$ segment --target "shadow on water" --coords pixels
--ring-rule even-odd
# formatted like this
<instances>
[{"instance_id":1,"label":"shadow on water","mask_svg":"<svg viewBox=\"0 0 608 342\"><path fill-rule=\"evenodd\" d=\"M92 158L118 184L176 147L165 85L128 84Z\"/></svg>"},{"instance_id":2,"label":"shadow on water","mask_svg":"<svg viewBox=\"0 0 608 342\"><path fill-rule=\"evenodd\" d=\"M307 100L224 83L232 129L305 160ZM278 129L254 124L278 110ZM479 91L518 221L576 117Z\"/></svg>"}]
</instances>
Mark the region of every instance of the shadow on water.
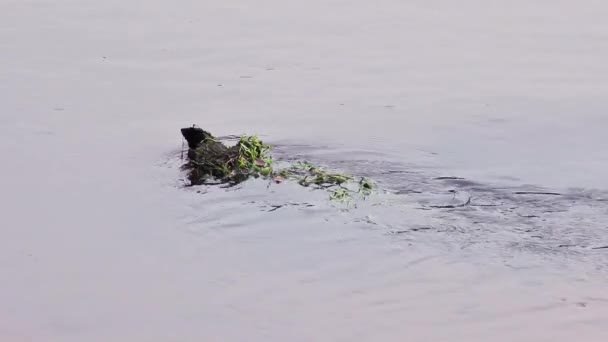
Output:
<instances>
[{"instance_id":1,"label":"shadow on water","mask_svg":"<svg viewBox=\"0 0 608 342\"><path fill-rule=\"evenodd\" d=\"M367 208L374 215L367 222L386 227L390 234L402 236L424 233L440 233L451 244L456 243L461 249L473 246L484 248L516 249L541 254L552 254L589 255L608 250L608 191L593 189L573 188L561 190L547 189L538 186L524 184L507 186L496 184L489 184L452 175L437 174L436 170L391 161L380 154L367 151L343 151L313 146L280 143L275 146L274 152L279 160L308 160L356 175L366 176L376 181L384 192L382 201Z\"/></svg>"}]
</instances>

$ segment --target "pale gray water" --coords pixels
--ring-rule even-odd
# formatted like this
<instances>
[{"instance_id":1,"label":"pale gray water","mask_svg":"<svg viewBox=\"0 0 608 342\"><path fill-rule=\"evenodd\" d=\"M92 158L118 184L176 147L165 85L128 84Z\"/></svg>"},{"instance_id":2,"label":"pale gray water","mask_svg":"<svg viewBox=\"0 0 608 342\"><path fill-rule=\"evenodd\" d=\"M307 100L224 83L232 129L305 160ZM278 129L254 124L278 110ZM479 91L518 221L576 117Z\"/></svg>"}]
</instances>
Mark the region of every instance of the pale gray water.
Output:
<instances>
[{"instance_id":1,"label":"pale gray water","mask_svg":"<svg viewBox=\"0 0 608 342\"><path fill-rule=\"evenodd\" d=\"M608 5L598 1L343 1L88 1L4 1L0 1L0 152L3 158L0 264L0 340L5 341L515 341L604 341L608 338L607 249L595 249L608 245L608 139L608 103ZM386 191L346 212L328 203L326 194L306 191L290 183L268 188L265 182L250 182L232 190L180 188L179 128L196 123L219 135L257 132L276 146L277 158L306 158L337 169L374 178ZM523 192L546 192L560 195L517 194Z\"/></svg>"}]
</instances>

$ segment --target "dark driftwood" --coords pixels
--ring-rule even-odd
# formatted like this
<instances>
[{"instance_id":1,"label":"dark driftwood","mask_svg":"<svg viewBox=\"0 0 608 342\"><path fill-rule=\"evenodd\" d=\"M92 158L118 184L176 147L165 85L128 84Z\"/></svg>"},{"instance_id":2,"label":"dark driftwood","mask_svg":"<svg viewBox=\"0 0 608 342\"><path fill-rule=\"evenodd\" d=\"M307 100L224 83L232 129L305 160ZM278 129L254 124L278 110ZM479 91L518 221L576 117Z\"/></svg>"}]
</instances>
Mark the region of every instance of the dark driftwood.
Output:
<instances>
[{"instance_id":1,"label":"dark driftwood","mask_svg":"<svg viewBox=\"0 0 608 342\"><path fill-rule=\"evenodd\" d=\"M200 142L208 138L214 138L211 134L198 127L192 126L193 127L183 128L180 130L184 138L188 143L189 149L195 149Z\"/></svg>"},{"instance_id":2,"label":"dark driftwood","mask_svg":"<svg viewBox=\"0 0 608 342\"><path fill-rule=\"evenodd\" d=\"M183 137L188 143L188 159L184 167L188 172L189 185L210 184L225 184L229 186L238 184L248 179L261 177L278 182L287 179L296 181L303 186L329 190L331 199L342 201L348 201L356 193L364 198L371 194L374 184L363 177L356 183L358 190L348 189L347 183L354 182L352 177L345 175L330 172L306 162L299 162L289 168L278 171L273 171L273 162L269 152L271 147L265 144L256 136L241 136L235 146L228 147L210 133L195 126L180 129Z\"/></svg>"},{"instance_id":3,"label":"dark driftwood","mask_svg":"<svg viewBox=\"0 0 608 342\"><path fill-rule=\"evenodd\" d=\"M184 138L188 143L188 162L183 166L188 172L188 177L192 185L204 184L209 178L213 178L221 182L230 183L242 178L235 174L237 171L236 163L238 162L239 148L238 144L229 148L208 132L200 128L193 126L194 127L182 128L181 132Z\"/></svg>"}]
</instances>

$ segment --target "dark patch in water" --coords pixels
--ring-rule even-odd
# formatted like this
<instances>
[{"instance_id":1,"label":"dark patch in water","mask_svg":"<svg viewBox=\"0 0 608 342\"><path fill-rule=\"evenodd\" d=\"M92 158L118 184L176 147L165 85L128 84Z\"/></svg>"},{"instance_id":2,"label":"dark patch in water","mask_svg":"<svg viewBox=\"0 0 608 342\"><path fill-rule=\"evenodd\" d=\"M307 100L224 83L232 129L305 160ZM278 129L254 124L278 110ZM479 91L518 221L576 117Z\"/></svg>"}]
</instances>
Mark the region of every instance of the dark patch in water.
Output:
<instances>
[{"instance_id":1,"label":"dark patch in water","mask_svg":"<svg viewBox=\"0 0 608 342\"><path fill-rule=\"evenodd\" d=\"M384 171L384 174L405 174L412 173L412 171L400 170L386 170L388 171Z\"/></svg>"},{"instance_id":2,"label":"dark patch in water","mask_svg":"<svg viewBox=\"0 0 608 342\"><path fill-rule=\"evenodd\" d=\"M526 191L517 191L513 193L516 195L545 195L558 196L562 196L562 194L561 193L551 192L544 192Z\"/></svg>"},{"instance_id":3,"label":"dark patch in water","mask_svg":"<svg viewBox=\"0 0 608 342\"><path fill-rule=\"evenodd\" d=\"M460 179L451 179L448 181L443 183L445 183L453 186L457 186L463 188L476 187L474 186L480 187L483 185L479 183L462 178Z\"/></svg>"},{"instance_id":4,"label":"dark patch in water","mask_svg":"<svg viewBox=\"0 0 608 342\"><path fill-rule=\"evenodd\" d=\"M389 204L397 207L382 218L392 234L402 234L414 231L422 231L448 234L450 244L462 244L468 246L497 244L514 249L531 251L536 254L567 253L580 253L591 249L563 248L567 246L582 246L601 245L595 249L608 249L607 240L608 229L599 224L608 221L608 192L604 190L573 188L562 191L554 191L528 184L516 186L503 186L483 183L456 176L435 176L430 169L386 160L361 160L361 155L350 153L342 155L328 153L325 147L283 145L277 149L279 160L293 155L322 164L337 167L348 173L369 177L390 193L401 196ZM428 224L420 228L398 229L404 227L407 213L398 208L408 208L419 213Z\"/></svg>"},{"instance_id":5,"label":"dark patch in water","mask_svg":"<svg viewBox=\"0 0 608 342\"><path fill-rule=\"evenodd\" d=\"M393 193L395 194L421 194L422 192L422 191L407 189L401 189L403 190L398 190Z\"/></svg>"},{"instance_id":6,"label":"dark patch in water","mask_svg":"<svg viewBox=\"0 0 608 342\"><path fill-rule=\"evenodd\" d=\"M285 202L287 203L277 204L271 204L262 206L260 207L265 209L269 208L268 210L264 210L264 211L269 212L273 212L283 208L290 207L307 208L314 207L314 205L306 202L300 202L302 203L294 202Z\"/></svg>"},{"instance_id":7,"label":"dark patch in water","mask_svg":"<svg viewBox=\"0 0 608 342\"><path fill-rule=\"evenodd\" d=\"M413 228L406 230L404 230L390 231L391 234L402 234L406 233L422 231L434 229L431 227L416 227L418 228Z\"/></svg>"}]
</instances>

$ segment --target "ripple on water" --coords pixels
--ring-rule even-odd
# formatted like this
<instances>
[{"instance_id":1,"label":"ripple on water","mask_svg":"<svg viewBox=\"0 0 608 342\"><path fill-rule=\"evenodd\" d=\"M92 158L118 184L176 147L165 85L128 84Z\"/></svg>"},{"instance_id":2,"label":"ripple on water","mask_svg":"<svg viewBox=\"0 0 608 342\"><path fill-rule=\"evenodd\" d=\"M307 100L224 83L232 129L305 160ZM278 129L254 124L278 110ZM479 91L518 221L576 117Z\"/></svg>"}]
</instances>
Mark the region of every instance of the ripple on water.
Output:
<instances>
[{"instance_id":1,"label":"ripple on water","mask_svg":"<svg viewBox=\"0 0 608 342\"><path fill-rule=\"evenodd\" d=\"M442 175L436 170L386 159L378 152L370 159L371 151L364 151L360 154L355 151L345 154L333 153L325 147L282 144L275 149L278 159L294 156L357 175L365 176L377 181L386 192L365 203L361 203L355 211L369 213L367 223L383 227L390 233L401 237L408 235L417 237L408 240L419 240L422 233L431 236L432 243L440 242L451 248L495 249L506 253L515 251L530 253L544 257L566 255L583 259L592 258L602 267L606 266L606 257L596 252L608 245L608 190L574 188L566 189L549 189L527 184L505 186L466 179L457 175Z\"/></svg>"}]
</instances>

